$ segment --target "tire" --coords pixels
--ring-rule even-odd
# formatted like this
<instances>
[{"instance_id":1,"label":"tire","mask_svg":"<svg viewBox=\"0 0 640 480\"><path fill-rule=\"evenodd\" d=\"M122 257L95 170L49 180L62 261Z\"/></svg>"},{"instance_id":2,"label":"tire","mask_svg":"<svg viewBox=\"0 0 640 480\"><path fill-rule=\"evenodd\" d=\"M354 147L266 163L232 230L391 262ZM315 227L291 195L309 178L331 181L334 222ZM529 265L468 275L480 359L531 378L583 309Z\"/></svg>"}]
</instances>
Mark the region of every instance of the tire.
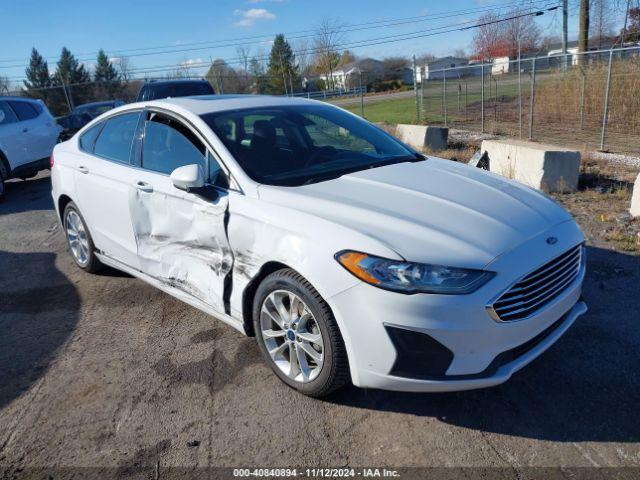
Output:
<instances>
[{"instance_id":1,"label":"tire","mask_svg":"<svg viewBox=\"0 0 640 480\"><path fill-rule=\"evenodd\" d=\"M103 267L95 254L95 247L87 226L78 208L73 202L69 202L64 209L63 218L64 231L72 258L78 267L87 272L92 273L98 272ZM75 238L77 243L73 243Z\"/></svg>"},{"instance_id":2,"label":"tire","mask_svg":"<svg viewBox=\"0 0 640 480\"><path fill-rule=\"evenodd\" d=\"M3 160L4 160L4 156L1 151L0 154L0 201L2 201L5 195L5 181L8 177L8 173Z\"/></svg>"},{"instance_id":3,"label":"tire","mask_svg":"<svg viewBox=\"0 0 640 480\"><path fill-rule=\"evenodd\" d=\"M345 345L334 317L328 305L308 281L292 269L284 269L275 272L266 277L257 289L253 305L253 319L257 342L265 360L277 376L287 385L306 395L313 397L324 397L350 381L349 368ZM279 314L279 306L283 309L284 316ZM295 353L293 363L291 359L291 352ZM272 357L270 350L275 353Z\"/></svg>"}]
</instances>

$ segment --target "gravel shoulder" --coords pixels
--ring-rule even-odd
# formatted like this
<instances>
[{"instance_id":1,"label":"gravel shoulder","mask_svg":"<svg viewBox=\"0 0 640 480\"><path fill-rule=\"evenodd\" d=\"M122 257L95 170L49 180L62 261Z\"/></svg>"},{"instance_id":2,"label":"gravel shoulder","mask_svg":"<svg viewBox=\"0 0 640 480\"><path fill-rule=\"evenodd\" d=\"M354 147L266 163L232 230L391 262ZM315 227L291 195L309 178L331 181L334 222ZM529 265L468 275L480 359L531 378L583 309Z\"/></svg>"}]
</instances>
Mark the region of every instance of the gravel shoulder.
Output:
<instances>
[{"instance_id":1,"label":"gravel shoulder","mask_svg":"<svg viewBox=\"0 0 640 480\"><path fill-rule=\"evenodd\" d=\"M640 400L640 330L638 326L640 257L607 237L599 217L585 210L589 203L561 201L574 213L588 235L588 274L583 292L590 309L555 346L504 385L486 390L441 394L408 394L346 388L323 401L303 397L279 382L262 361L254 338L245 338L226 325L133 278L111 270L92 276L74 267L52 207L48 172L34 179L7 183L7 196L0 209L0 478L28 478L35 467L90 467L104 478L152 478L159 467L254 466L440 466L501 467L515 474L529 467L640 467L640 421L636 410ZM610 207L612 226L621 213Z\"/></svg>"}]
</instances>

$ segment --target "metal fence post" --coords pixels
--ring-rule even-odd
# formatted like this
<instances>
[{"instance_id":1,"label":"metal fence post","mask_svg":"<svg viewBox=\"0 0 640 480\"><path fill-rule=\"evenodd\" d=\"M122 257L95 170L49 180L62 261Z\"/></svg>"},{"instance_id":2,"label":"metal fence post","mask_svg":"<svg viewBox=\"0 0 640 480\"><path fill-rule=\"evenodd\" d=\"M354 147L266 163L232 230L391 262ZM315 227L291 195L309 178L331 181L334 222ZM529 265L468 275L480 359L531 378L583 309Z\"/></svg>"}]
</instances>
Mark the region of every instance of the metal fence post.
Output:
<instances>
[{"instance_id":1,"label":"metal fence post","mask_svg":"<svg viewBox=\"0 0 640 480\"><path fill-rule=\"evenodd\" d=\"M536 70L536 60L535 56L532 60L531 85L530 113L529 124L529 139L531 140L533 137L533 123L534 119L535 97L535 92Z\"/></svg>"},{"instance_id":2,"label":"metal fence post","mask_svg":"<svg viewBox=\"0 0 640 480\"><path fill-rule=\"evenodd\" d=\"M484 69L484 59L482 60L481 69L481 133L485 132L484 109L484 98L485 94L484 90L484 82L485 78Z\"/></svg>"},{"instance_id":3,"label":"metal fence post","mask_svg":"<svg viewBox=\"0 0 640 480\"><path fill-rule=\"evenodd\" d=\"M521 73L521 57L519 52L518 59L518 95L519 117L519 137L521 140L523 135L522 112L522 96Z\"/></svg>"},{"instance_id":4,"label":"metal fence post","mask_svg":"<svg viewBox=\"0 0 640 480\"><path fill-rule=\"evenodd\" d=\"M586 75L582 66L580 66L581 80L580 101L579 110L579 114L580 130L583 130L584 126L584 107L586 80Z\"/></svg>"},{"instance_id":5,"label":"metal fence post","mask_svg":"<svg viewBox=\"0 0 640 480\"><path fill-rule=\"evenodd\" d=\"M362 73L360 69L359 71L359 81L360 97L361 117L365 118L364 117L364 94L362 84Z\"/></svg>"},{"instance_id":6,"label":"metal fence post","mask_svg":"<svg viewBox=\"0 0 640 480\"><path fill-rule=\"evenodd\" d=\"M457 98L457 113L459 114L461 110L461 85L458 81Z\"/></svg>"},{"instance_id":7,"label":"metal fence post","mask_svg":"<svg viewBox=\"0 0 640 480\"><path fill-rule=\"evenodd\" d=\"M448 70L444 69L443 76L443 105L444 123L445 128L447 125L447 82L446 84L447 71Z\"/></svg>"},{"instance_id":8,"label":"metal fence post","mask_svg":"<svg viewBox=\"0 0 640 480\"><path fill-rule=\"evenodd\" d=\"M613 48L611 48L609 56L608 69L606 85L605 99L603 116L602 125L600 146L600 150L604 150L605 142L605 135L607 122L609 102L610 88L612 66L613 54Z\"/></svg>"},{"instance_id":9,"label":"metal fence post","mask_svg":"<svg viewBox=\"0 0 640 480\"><path fill-rule=\"evenodd\" d=\"M420 121L420 111L418 95L417 80L416 63L416 59L414 54L412 59L413 71L413 83L415 99L416 109L416 117L418 124Z\"/></svg>"}]
</instances>

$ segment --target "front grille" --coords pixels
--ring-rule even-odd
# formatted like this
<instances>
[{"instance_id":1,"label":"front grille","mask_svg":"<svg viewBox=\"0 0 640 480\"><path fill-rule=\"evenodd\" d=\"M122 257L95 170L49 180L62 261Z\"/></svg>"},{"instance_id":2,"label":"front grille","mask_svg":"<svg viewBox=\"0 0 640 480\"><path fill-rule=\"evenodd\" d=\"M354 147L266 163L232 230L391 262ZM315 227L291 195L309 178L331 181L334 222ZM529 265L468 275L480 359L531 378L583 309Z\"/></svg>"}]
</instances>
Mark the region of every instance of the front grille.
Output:
<instances>
[{"instance_id":1,"label":"front grille","mask_svg":"<svg viewBox=\"0 0 640 480\"><path fill-rule=\"evenodd\" d=\"M560 295L574 282L581 272L583 260L583 245L578 245L540 267L526 276L515 284L490 306L490 312L495 319L502 321L512 321L525 319L534 314Z\"/></svg>"}]
</instances>

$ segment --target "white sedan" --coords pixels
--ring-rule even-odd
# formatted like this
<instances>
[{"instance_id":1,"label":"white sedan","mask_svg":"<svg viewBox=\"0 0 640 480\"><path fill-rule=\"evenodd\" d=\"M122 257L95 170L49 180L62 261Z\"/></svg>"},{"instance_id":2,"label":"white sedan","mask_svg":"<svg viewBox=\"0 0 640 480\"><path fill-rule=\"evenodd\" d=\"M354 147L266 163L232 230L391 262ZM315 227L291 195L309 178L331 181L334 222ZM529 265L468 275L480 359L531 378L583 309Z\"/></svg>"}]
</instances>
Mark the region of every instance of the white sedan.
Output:
<instances>
[{"instance_id":1,"label":"white sedan","mask_svg":"<svg viewBox=\"0 0 640 480\"><path fill-rule=\"evenodd\" d=\"M580 295L585 271L584 236L570 215L545 195L510 180L459 163L422 156L367 121L335 107L309 100L258 96L215 96L171 99L126 105L98 117L69 140L55 147L52 172L53 196L75 263L90 273L105 265L125 271L255 337L266 362L283 382L307 395L324 396L349 381L358 386L408 391L451 391L492 386L503 382L553 344L587 308Z\"/></svg>"}]
</instances>

